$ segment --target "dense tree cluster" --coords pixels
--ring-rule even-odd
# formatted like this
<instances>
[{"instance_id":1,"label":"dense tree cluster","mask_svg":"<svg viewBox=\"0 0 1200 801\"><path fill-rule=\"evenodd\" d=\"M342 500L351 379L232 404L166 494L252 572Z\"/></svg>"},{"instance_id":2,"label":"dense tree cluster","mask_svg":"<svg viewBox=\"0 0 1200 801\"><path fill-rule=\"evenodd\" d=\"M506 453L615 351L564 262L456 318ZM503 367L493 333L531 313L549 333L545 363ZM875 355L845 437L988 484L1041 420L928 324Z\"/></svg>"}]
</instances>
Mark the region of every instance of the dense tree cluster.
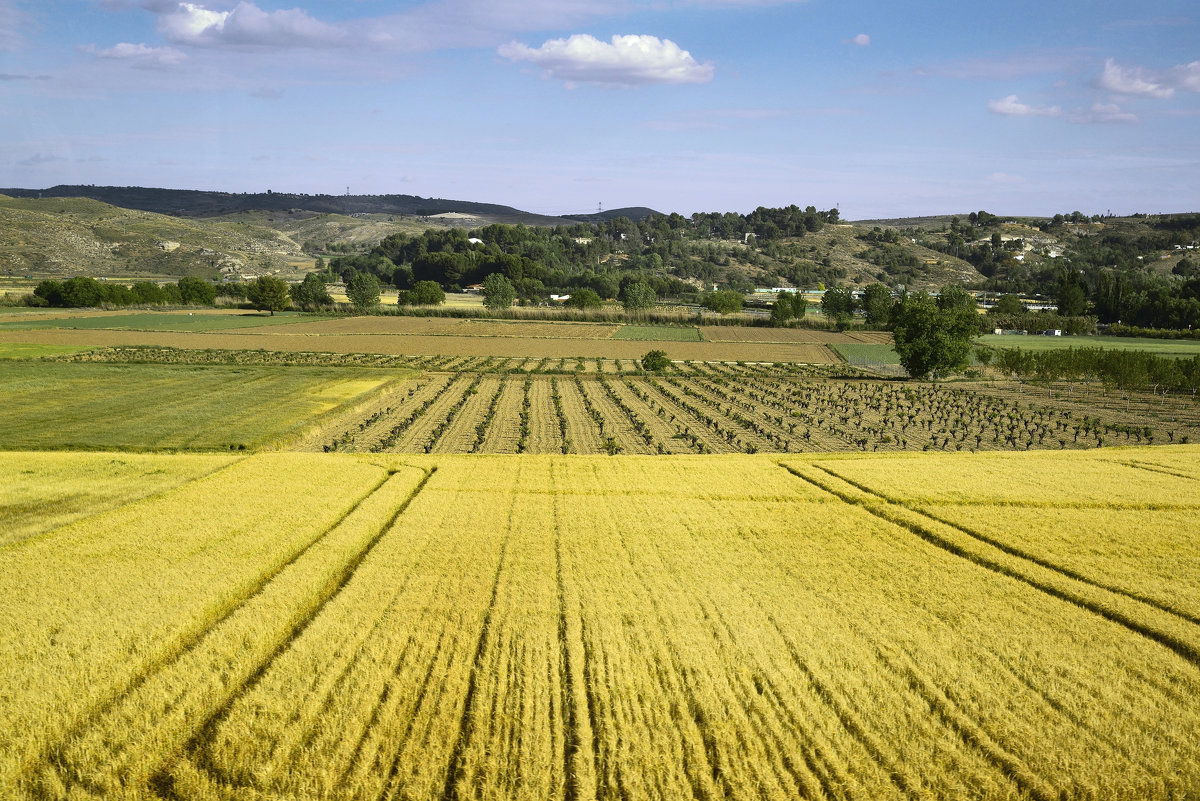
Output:
<instances>
[{"instance_id":1,"label":"dense tree cluster","mask_svg":"<svg viewBox=\"0 0 1200 801\"><path fill-rule=\"evenodd\" d=\"M30 301L33 305L74 308L107 306L162 305L212 305L217 295L217 287L210 282L196 277L184 277L176 283L161 284L150 281L141 281L129 285L121 283L102 281L87 276L78 276L63 280L47 279L37 283Z\"/></svg>"},{"instance_id":2,"label":"dense tree cluster","mask_svg":"<svg viewBox=\"0 0 1200 801\"><path fill-rule=\"evenodd\" d=\"M805 260L787 248L789 243L840 219L837 210L822 211L794 206L778 209L759 208L747 215L713 213L654 215L639 223L622 217L599 223L578 223L545 228L495 224L468 231L460 229L430 230L418 235L399 233L388 237L368 253L335 257L329 264L329 279L349 282L357 273L368 273L401 290L411 290L417 281L434 281L447 291L481 283L489 274L501 274L513 285L519 300L542 301L551 293L570 294L579 289L588 289L603 299L623 299L628 284L649 283L657 297L678 297L696 294L695 282L725 284L727 288L742 291L750 288L734 261L760 266L769 260L784 261L783 272L805 284L838 277L834 269Z\"/></svg>"}]
</instances>

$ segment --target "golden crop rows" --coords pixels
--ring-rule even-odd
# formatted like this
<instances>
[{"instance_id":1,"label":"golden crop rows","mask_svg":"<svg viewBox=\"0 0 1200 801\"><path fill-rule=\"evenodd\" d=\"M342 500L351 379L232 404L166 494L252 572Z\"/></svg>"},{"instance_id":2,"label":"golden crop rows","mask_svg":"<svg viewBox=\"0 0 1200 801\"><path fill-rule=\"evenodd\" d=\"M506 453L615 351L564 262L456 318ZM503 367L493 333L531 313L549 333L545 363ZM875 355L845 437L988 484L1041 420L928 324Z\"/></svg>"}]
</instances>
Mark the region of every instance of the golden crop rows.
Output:
<instances>
[{"instance_id":1,"label":"golden crop rows","mask_svg":"<svg viewBox=\"0 0 1200 801\"><path fill-rule=\"evenodd\" d=\"M1192 522L1200 508L1196 446L1075 453L777 457L349 456L270 454L248 457L149 497L57 527L0 550L0 797L36 799L531 799L1060 798L1149 799L1185 797L1200 785L1200 624L1196 617L1197 556ZM57 476L53 454L38 462L5 453L0 470L28 463L27 487ZM496 394L498 409L525 395L519 382Z\"/></svg>"}]
</instances>

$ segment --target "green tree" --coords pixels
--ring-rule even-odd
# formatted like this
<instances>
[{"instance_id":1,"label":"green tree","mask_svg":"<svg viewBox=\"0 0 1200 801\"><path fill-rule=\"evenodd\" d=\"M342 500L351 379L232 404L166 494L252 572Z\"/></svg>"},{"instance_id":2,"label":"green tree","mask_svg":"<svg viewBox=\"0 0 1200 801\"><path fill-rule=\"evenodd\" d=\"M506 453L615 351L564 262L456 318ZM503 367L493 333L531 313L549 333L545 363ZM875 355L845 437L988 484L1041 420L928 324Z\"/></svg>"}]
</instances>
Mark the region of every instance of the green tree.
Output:
<instances>
[{"instance_id":1,"label":"green tree","mask_svg":"<svg viewBox=\"0 0 1200 801\"><path fill-rule=\"evenodd\" d=\"M162 288L157 283L149 281L141 281L133 284L131 290L134 296L134 302L141 305L157 305L165 302L165 294Z\"/></svg>"},{"instance_id":2,"label":"green tree","mask_svg":"<svg viewBox=\"0 0 1200 801\"><path fill-rule=\"evenodd\" d=\"M721 290L705 294L700 303L705 307L723 315L740 311L743 305L744 299L742 294L732 290Z\"/></svg>"},{"instance_id":3,"label":"green tree","mask_svg":"<svg viewBox=\"0 0 1200 801\"><path fill-rule=\"evenodd\" d=\"M599 309L602 305L602 301L598 293L591 289L585 287L573 290L565 305L570 308L587 309Z\"/></svg>"},{"instance_id":4,"label":"green tree","mask_svg":"<svg viewBox=\"0 0 1200 801\"><path fill-rule=\"evenodd\" d=\"M511 307L517 295L516 289L505 275L501 273L491 273L484 279L483 290L484 306L490 309L506 309Z\"/></svg>"},{"instance_id":5,"label":"green tree","mask_svg":"<svg viewBox=\"0 0 1200 801\"><path fill-rule=\"evenodd\" d=\"M445 303L445 292L436 281L425 280L416 282L408 294L408 301L410 305L440 305Z\"/></svg>"},{"instance_id":6,"label":"green tree","mask_svg":"<svg viewBox=\"0 0 1200 801\"><path fill-rule=\"evenodd\" d=\"M670 360L665 352L661 350L651 350L645 354L641 361L642 369L648 372L664 372L671 364Z\"/></svg>"},{"instance_id":7,"label":"green tree","mask_svg":"<svg viewBox=\"0 0 1200 801\"><path fill-rule=\"evenodd\" d=\"M1026 309L1018 296L1014 294L1006 294L1001 296L988 312L989 314L1011 316L1021 315L1026 313Z\"/></svg>"},{"instance_id":8,"label":"green tree","mask_svg":"<svg viewBox=\"0 0 1200 801\"><path fill-rule=\"evenodd\" d=\"M1056 297L1058 314L1062 316L1075 316L1082 315L1086 309L1086 294L1083 288L1074 280L1065 279L1060 282Z\"/></svg>"},{"instance_id":9,"label":"green tree","mask_svg":"<svg viewBox=\"0 0 1200 801\"><path fill-rule=\"evenodd\" d=\"M75 308L92 307L98 306L104 302L104 287L93 278L82 276L77 276L68 279L61 284L62 305Z\"/></svg>"},{"instance_id":10,"label":"green tree","mask_svg":"<svg viewBox=\"0 0 1200 801\"><path fill-rule=\"evenodd\" d=\"M281 279L273 276L261 276L247 286L247 299L258 310L268 310L273 317L275 311L280 311L287 308L290 302L287 282Z\"/></svg>"},{"instance_id":11,"label":"green tree","mask_svg":"<svg viewBox=\"0 0 1200 801\"><path fill-rule=\"evenodd\" d=\"M847 287L831 287L824 292L822 300L822 314L828 319L834 322L840 331L846 327L855 308L855 301L851 290Z\"/></svg>"},{"instance_id":12,"label":"green tree","mask_svg":"<svg viewBox=\"0 0 1200 801\"><path fill-rule=\"evenodd\" d=\"M904 297L895 310L894 330L895 347L902 364L912 378L921 378L928 376L938 378L965 365L971 353L972 339L978 332L977 316L973 308L966 308L953 297L942 304L941 296L937 302L923 292Z\"/></svg>"},{"instance_id":13,"label":"green tree","mask_svg":"<svg viewBox=\"0 0 1200 801\"><path fill-rule=\"evenodd\" d=\"M347 286L347 295L351 303L356 310L361 312L374 307L380 303L380 284L378 279L375 275L368 273L357 273L350 281Z\"/></svg>"},{"instance_id":14,"label":"green tree","mask_svg":"<svg viewBox=\"0 0 1200 801\"><path fill-rule=\"evenodd\" d=\"M325 282L319 273L314 272L307 274L300 284L294 285L288 291L294 304L303 308L315 308L332 305L333 301L327 289Z\"/></svg>"},{"instance_id":15,"label":"green tree","mask_svg":"<svg viewBox=\"0 0 1200 801\"><path fill-rule=\"evenodd\" d=\"M66 305L63 298L63 286L62 282L52 279L44 279L38 283L33 292L33 296L42 300L45 305L57 307Z\"/></svg>"},{"instance_id":16,"label":"green tree","mask_svg":"<svg viewBox=\"0 0 1200 801\"><path fill-rule=\"evenodd\" d=\"M210 282L194 276L185 276L178 281L179 292L185 304L207 306L213 305L216 297L216 287Z\"/></svg>"},{"instance_id":17,"label":"green tree","mask_svg":"<svg viewBox=\"0 0 1200 801\"><path fill-rule=\"evenodd\" d=\"M872 283L866 287L861 301L861 305L865 313L865 321L868 328L885 329L889 327L892 305L892 298L891 291L884 285L880 283Z\"/></svg>"},{"instance_id":18,"label":"green tree","mask_svg":"<svg viewBox=\"0 0 1200 801\"><path fill-rule=\"evenodd\" d=\"M772 325L781 326L794 319L803 319L807 310L807 301L798 292L780 292L770 309Z\"/></svg>"},{"instance_id":19,"label":"green tree","mask_svg":"<svg viewBox=\"0 0 1200 801\"><path fill-rule=\"evenodd\" d=\"M625 286L623 293L622 301L626 312L634 313L643 311L652 308L655 304L657 297L653 287L644 281L636 281Z\"/></svg>"}]
</instances>

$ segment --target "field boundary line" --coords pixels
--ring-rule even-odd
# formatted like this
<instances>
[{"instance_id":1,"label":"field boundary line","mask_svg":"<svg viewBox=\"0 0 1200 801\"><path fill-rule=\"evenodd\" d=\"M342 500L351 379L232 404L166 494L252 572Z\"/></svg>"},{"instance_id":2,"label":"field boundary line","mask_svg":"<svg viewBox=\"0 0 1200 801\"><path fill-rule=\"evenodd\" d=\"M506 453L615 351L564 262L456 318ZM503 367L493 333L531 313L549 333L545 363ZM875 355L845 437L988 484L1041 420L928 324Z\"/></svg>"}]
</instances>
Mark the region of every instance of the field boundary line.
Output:
<instances>
[{"instance_id":1,"label":"field boundary line","mask_svg":"<svg viewBox=\"0 0 1200 801\"><path fill-rule=\"evenodd\" d=\"M1014 557L1031 562L1047 570L1061 574L1066 577L1111 593L1148 605L1165 613L1179 617L1193 624L1200 625L1200 617L1173 609L1158 601L1118 587L1110 586L1071 569L958 523L943 518L919 506L913 506L879 492L819 464L813 464L815 468L889 504L897 506L951 528ZM1109 508L1098 506L1094 508Z\"/></svg>"},{"instance_id":2,"label":"field boundary line","mask_svg":"<svg viewBox=\"0 0 1200 801\"><path fill-rule=\"evenodd\" d=\"M1166 647L1194 666L1200 666L1200 630L1175 614L1166 613L1141 602L1071 578L1061 573L1012 555L945 524L886 499L865 491L814 465L810 467L825 474L822 478L806 475L790 465L779 462L780 466L797 478L824 490L886 522L908 531L933 546L997 574L1019 581L1050 596L1092 613ZM1169 618L1154 623L1138 618L1146 615ZM831 480L844 482L850 490L838 487ZM950 530L949 536L936 530L937 525ZM1045 571L1050 576L1036 577L1037 570ZM957 537L966 537L968 542L954 541ZM1073 582L1084 587L1072 587Z\"/></svg>"},{"instance_id":3,"label":"field boundary line","mask_svg":"<svg viewBox=\"0 0 1200 801\"><path fill-rule=\"evenodd\" d=\"M563 512L557 494L550 496L554 520L555 573L558 607L557 635L562 675L564 746L564 801L588 801L597 797L598 777L600 773L598 735L596 723L594 691L591 685L592 667L584 637L585 625L580 598L573 599L580 605L574 625L568 621L567 597L563 553L563 528L560 517ZM550 465L550 486L557 488L556 462ZM572 658L572 648L578 649L578 660Z\"/></svg>"},{"instance_id":4,"label":"field boundary line","mask_svg":"<svg viewBox=\"0 0 1200 801\"><path fill-rule=\"evenodd\" d=\"M274 663L296 640L350 581L358 568L419 495L437 470L435 466L428 470L417 468L423 472L422 478L386 521L347 562L325 582L322 588L310 598L309 608L303 609L300 617L248 676L229 689L217 707L207 712L203 720L194 725L192 732L176 751L160 761L158 770L154 771L148 781L159 795L168 798L176 798L173 772L181 759L190 762L193 770L206 776L210 775L211 767L203 757L197 755L205 741L239 698L254 688ZM382 483L356 505L355 510L401 470L390 470Z\"/></svg>"},{"instance_id":5,"label":"field boundary line","mask_svg":"<svg viewBox=\"0 0 1200 801\"><path fill-rule=\"evenodd\" d=\"M32 543L55 534L68 527L97 519L105 515L115 513L135 505L156 500L169 493L187 488L193 484L211 477L224 470L231 469L245 459L252 458L251 454L234 456L229 463L218 466L200 475L190 478L179 484L156 491L109 508L99 510L54 527L46 531L0 545L0 552ZM90 453L108 453L107 451Z\"/></svg>"},{"instance_id":6,"label":"field boundary line","mask_svg":"<svg viewBox=\"0 0 1200 801\"><path fill-rule=\"evenodd\" d=\"M1200 481L1200 478L1190 475L1170 470L1165 467L1151 463L1146 463L1133 460L1126 462L1119 462L1129 467L1156 473L1169 475L1180 478L1192 481Z\"/></svg>"},{"instance_id":7,"label":"field boundary line","mask_svg":"<svg viewBox=\"0 0 1200 801\"><path fill-rule=\"evenodd\" d=\"M501 582L512 537L512 530L516 505L520 496L519 492L514 491L508 514L504 541L501 547L488 606L484 617L472 662L456 739L450 755L444 788L441 798L454 801L460 798L457 781L462 770L466 749L475 726L472 714L472 706L477 689L477 681L487 648ZM392 797L392 787L399 765L399 753L390 771L383 798Z\"/></svg>"},{"instance_id":8,"label":"field boundary line","mask_svg":"<svg viewBox=\"0 0 1200 801\"><path fill-rule=\"evenodd\" d=\"M72 729L42 760L44 766L67 765L66 752L71 743L79 739L105 715L154 676L167 669L198 647L224 623L266 591L274 580L298 562L382 488L399 470L382 469L385 476L357 500L352 507L276 569L265 574L252 590L182 646L139 675L124 690L91 711L87 720ZM148 780L154 783L162 774L161 765L172 760L206 729L215 715L223 711L248 686L248 682L261 676L265 669L295 638L298 634L349 579L355 568L388 530L428 480L431 472L424 471L424 477L383 527L334 575L308 600L314 609L300 619L268 653L265 661L256 668L248 678L224 689L226 696L221 706L191 725L191 733L180 738L179 749L159 760L159 770L149 771Z\"/></svg>"}]
</instances>

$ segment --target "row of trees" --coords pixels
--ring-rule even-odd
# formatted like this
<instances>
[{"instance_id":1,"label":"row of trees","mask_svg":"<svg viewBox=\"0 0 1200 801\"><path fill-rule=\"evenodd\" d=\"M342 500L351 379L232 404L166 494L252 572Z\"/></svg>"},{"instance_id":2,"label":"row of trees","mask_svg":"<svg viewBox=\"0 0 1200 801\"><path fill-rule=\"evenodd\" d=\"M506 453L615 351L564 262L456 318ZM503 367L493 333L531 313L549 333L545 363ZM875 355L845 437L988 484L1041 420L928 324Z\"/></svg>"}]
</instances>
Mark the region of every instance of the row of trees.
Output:
<instances>
[{"instance_id":1,"label":"row of trees","mask_svg":"<svg viewBox=\"0 0 1200 801\"><path fill-rule=\"evenodd\" d=\"M1200 356L1187 359L1159 356L1145 351L1084 347L1036 351L1009 348L980 352L982 359L991 362L1000 370L1019 379L1049 385L1055 382L1095 381L1123 390L1177 391L1190 393L1194 397L1200 386Z\"/></svg>"},{"instance_id":2,"label":"row of trees","mask_svg":"<svg viewBox=\"0 0 1200 801\"><path fill-rule=\"evenodd\" d=\"M97 280L91 277L78 276L63 280L47 279L38 283L30 299L31 305L70 308L81 308L105 306L166 305L213 305L217 295L217 287L209 281L194 277L183 277L176 283L161 284L150 281L135 282L131 285Z\"/></svg>"}]
</instances>

